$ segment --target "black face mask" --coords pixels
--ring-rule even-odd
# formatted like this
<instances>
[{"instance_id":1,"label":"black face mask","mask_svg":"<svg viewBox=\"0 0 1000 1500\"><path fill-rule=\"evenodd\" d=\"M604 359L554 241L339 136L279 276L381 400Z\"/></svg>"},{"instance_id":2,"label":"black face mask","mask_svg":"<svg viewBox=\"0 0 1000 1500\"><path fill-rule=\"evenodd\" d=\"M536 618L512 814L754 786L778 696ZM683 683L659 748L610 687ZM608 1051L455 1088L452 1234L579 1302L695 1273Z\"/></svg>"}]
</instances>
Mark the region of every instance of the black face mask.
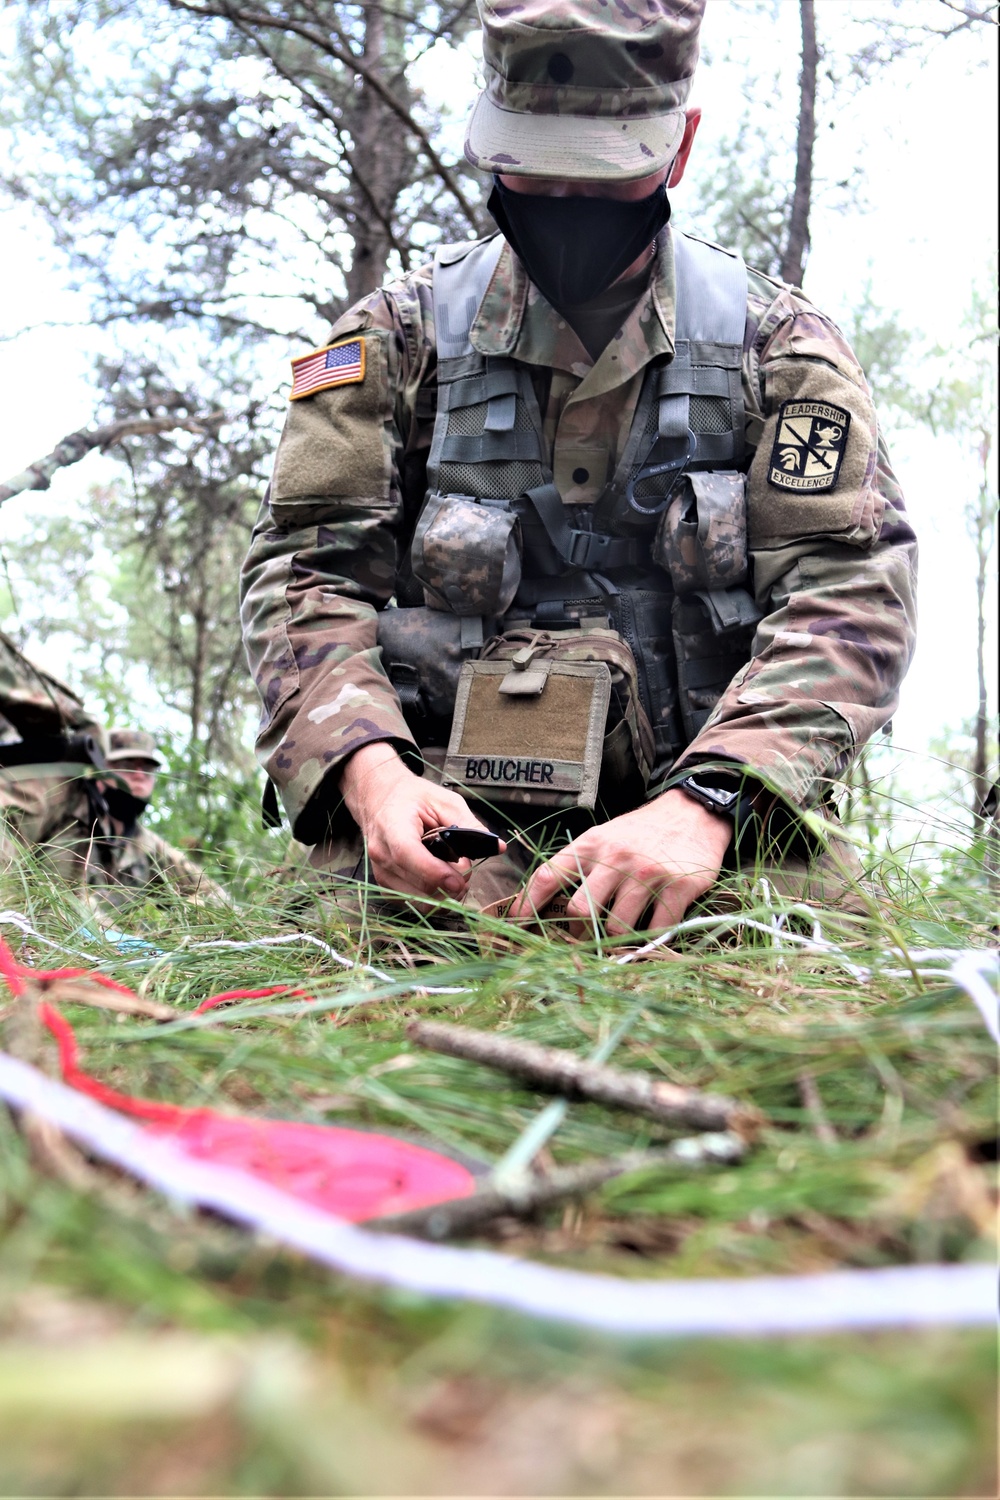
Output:
<instances>
[{"instance_id":1,"label":"black face mask","mask_svg":"<svg viewBox=\"0 0 1000 1500\"><path fill-rule=\"evenodd\" d=\"M141 815L147 806L149 799L141 799L134 796L129 792L117 786L107 785L103 794L110 814L127 828L131 827Z\"/></svg>"},{"instance_id":2,"label":"black face mask","mask_svg":"<svg viewBox=\"0 0 1000 1500\"><path fill-rule=\"evenodd\" d=\"M671 216L664 183L646 198L634 201L582 196L553 197L520 193L505 187L496 176L487 208L527 271L529 278L555 308L566 308L589 302L607 289L656 237Z\"/></svg>"}]
</instances>

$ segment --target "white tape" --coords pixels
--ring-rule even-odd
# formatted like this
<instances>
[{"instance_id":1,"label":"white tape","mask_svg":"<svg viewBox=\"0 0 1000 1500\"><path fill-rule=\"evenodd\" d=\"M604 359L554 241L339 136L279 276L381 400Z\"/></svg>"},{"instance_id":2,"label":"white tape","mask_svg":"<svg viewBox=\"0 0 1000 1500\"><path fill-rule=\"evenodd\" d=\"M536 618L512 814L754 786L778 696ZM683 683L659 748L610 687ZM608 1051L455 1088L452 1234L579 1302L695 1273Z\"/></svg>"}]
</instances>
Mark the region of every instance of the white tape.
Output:
<instances>
[{"instance_id":1,"label":"white tape","mask_svg":"<svg viewBox=\"0 0 1000 1500\"><path fill-rule=\"evenodd\" d=\"M329 944L313 935L299 932L244 941L223 939L189 943L172 952L156 948L145 940L107 928L101 935L101 941L112 944L120 953L138 947L150 950L145 957L131 960L124 967L130 967L161 959L172 960L188 952L208 949L241 950L263 949L301 943L316 947L340 967L352 970L358 969L385 983L398 983L398 979L377 967L343 956ZM53 948L93 962L93 955L69 948L46 937L35 929L25 915L14 910L1 910L0 925L16 926L22 934ZM411 987L416 993L432 995L466 994L465 987L431 987L415 981Z\"/></svg>"},{"instance_id":2,"label":"white tape","mask_svg":"<svg viewBox=\"0 0 1000 1500\"><path fill-rule=\"evenodd\" d=\"M244 941L226 940L213 940L188 944L186 950L216 948L244 950L300 943L304 943L317 947L342 968L354 970L358 969L385 983L396 984L400 983L400 976L394 976L372 965L343 956L329 944L311 934L297 932L291 934ZM463 994L469 993L465 987L435 987L415 983L413 987L417 993L432 995Z\"/></svg>"},{"instance_id":3,"label":"white tape","mask_svg":"<svg viewBox=\"0 0 1000 1500\"><path fill-rule=\"evenodd\" d=\"M0 1052L0 1096L15 1107L34 1110L100 1158L112 1162L176 1200L208 1208L342 1272L436 1297L480 1301L532 1315L620 1333L654 1335L759 1335L905 1326L993 1324L995 1317L996 1271L989 1265L923 1266L734 1280L632 1281L529 1263L494 1252L433 1245L393 1235L375 1233L324 1214L240 1172L197 1161L100 1105Z\"/></svg>"},{"instance_id":4,"label":"white tape","mask_svg":"<svg viewBox=\"0 0 1000 1500\"><path fill-rule=\"evenodd\" d=\"M967 950L951 963L950 978L968 997L979 1011L991 1036L1000 1046L1000 993L996 987L1000 978L1000 955L995 951ZM987 974L993 975L993 986L987 982Z\"/></svg>"}]
</instances>

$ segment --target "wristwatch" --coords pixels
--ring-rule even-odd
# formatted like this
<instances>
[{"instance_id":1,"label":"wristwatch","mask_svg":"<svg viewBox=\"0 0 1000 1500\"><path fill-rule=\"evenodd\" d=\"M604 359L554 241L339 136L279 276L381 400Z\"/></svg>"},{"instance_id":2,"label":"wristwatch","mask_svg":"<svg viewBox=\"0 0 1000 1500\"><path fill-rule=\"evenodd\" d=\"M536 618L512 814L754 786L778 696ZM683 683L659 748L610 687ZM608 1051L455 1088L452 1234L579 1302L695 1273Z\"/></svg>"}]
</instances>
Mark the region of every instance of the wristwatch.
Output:
<instances>
[{"instance_id":1,"label":"wristwatch","mask_svg":"<svg viewBox=\"0 0 1000 1500\"><path fill-rule=\"evenodd\" d=\"M754 793L760 789L752 783L741 780L734 786L735 776L727 785L722 779L722 774L709 773L704 779L693 773L676 784L686 795L717 816L728 819L734 829L729 851L745 856L758 844L763 830L763 821L755 806Z\"/></svg>"},{"instance_id":2,"label":"wristwatch","mask_svg":"<svg viewBox=\"0 0 1000 1500\"><path fill-rule=\"evenodd\" d=\"M734 787L713 785L698 779L696 775L691 775L677 783L678 788L708 810L718 815L732 818L735 821L741 800L740 790Z\"/></svg>"}]
</instances>

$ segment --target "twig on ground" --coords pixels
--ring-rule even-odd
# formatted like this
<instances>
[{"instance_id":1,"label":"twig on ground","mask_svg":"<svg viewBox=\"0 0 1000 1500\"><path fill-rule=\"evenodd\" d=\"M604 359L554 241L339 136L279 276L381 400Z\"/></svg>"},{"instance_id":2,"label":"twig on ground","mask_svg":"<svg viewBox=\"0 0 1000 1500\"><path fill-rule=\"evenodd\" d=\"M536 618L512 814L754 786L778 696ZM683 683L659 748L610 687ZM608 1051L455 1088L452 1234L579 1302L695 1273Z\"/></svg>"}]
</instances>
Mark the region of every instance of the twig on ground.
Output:
<instances>
[{"instance_id":1,"label":"twig on ground","mask_svg":"<svg viewBox=\"0 0 1000 1500\"><path fill-rule=\"evenodd\" d=\"M731 1131L678 1140L661 1150L628 1152L619 1157L556 1170L544 1176L532 1177L526 1173L517 1180L498 1187L495 1183L470 1196L400 1214L367 1221L366 1227L440 1240L468 1232L503 1215L525 1216L562 1200L585 1195L615 1177L644 1168L670 1167L698 1168L711 1164L735 1164L746 1154L746 1141Z\"/></svg>"},{"instance_id":2,"label":"twig on ground","mask_svg":"<svg viewBox=\"0 0 1000 1500\"><path fill-rule=\"evenodd\" d=\"M801 1070L797 1079L800 1095L817 1137L824 1146L835 1146L839 1143L837 1134L830 1122L815 1078L809 1070Z\"/></svg>"},{"instance_id":3,"label":"twig on ground","mask_svg":"<svg viewBox=\"0 0 1000 1500\"><path fill-rule=\"evenodd\" d=\"M623 1070L588 1061L571 1052L446 1023L417 1020L407 1027L408 1038L427 1049L498 1069L542 1089L570 1098L585 1099L646 1116L675 1127L705 1131L734 1131L745 1139L753 1139L763 1120L758 1110L727 1098L670 1083L643 1072Z\"/></svg>"}]
</instances>

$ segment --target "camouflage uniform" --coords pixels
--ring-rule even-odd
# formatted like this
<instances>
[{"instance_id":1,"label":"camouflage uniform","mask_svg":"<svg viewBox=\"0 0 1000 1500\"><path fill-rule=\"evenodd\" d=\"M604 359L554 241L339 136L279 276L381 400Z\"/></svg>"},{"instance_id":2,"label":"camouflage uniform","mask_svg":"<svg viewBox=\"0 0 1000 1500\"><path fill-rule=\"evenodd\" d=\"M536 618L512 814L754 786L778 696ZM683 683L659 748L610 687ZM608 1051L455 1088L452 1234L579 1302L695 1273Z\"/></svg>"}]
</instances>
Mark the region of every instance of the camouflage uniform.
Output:
<instances>
[{"instance_id":1,"label":"camouflage uniform","mask_svg":"<svg viewBox=\"0 0 1000 1500\"><path fill-rule=\"evenodd\" d=\"M860 365L839 329L798 291L750 271L742 373L749 464L746 501L751 577L761 619L748 657L674 767L723 762L760 774L793 808L813 808L871 735L890 720L914 641L915 542ZM310 844L352 833L336 789L338 767L361 746L386 739L403 752L414 745L397 695L381 666L375 620L406 579L411 541L425 494L425 474L436 405L436 347L430 266L423 266L358 303L335 324L330 343L355 335L364 345L363 378L292 402L243 574L243 636L263 707L257 754L280 794L297 838ZM675 290L672 233L660 233L650 283L622 328L594 362L569 324L538 292L506 245L472 324L471 343L482 355L509 358L529 369L543 420L545 455L565 506L593 507L623 455L647 367L674 357ZM790 488L782 475L787 434L780 414L796 402L833 407L849 417L835 484L819 494ZM677 0L677 13L701 12Z\"/></svg>"},{"instance_id":2,"label":"camouflage uniform","mask_svg":"<svg viewBox=\"0 0 1000 1500\"><path fill-rule=\"evenodd\" d=\"M81 844L84 848L101 813L93 797L95 767L83 758L89 741L100 761L105 745L104 731L71 689L30 662L7 636L0 634L0 801L0 864L6 868L16 859L18 847L44 847L58 873L70 878L82 876ZM98 820L98 834L106 826Z\"/></svg>"}]
</instances>

